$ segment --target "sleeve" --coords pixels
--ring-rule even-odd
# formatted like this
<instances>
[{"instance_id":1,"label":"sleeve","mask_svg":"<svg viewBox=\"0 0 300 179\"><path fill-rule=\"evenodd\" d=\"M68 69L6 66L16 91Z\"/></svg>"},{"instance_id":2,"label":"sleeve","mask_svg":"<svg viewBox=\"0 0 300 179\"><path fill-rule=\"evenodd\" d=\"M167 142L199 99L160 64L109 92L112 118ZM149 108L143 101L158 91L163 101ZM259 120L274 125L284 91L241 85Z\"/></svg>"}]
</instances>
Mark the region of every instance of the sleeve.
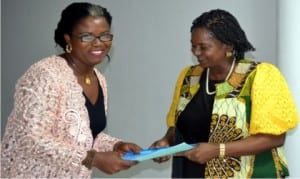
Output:
<instances>
[{"instance_id":1,"label":"sleeve","mask_svg":"<svg viewBox=\"0 0 300 179\"><path fill-rule=\"evenodd\" d=\"M95 142L93 148L98 151L100 152L113 151L113 148L116 143L122 140L119 139L114 137L113 137L103 132L102 132L96 137Z\"/></svg>"},{"instance_id":2,"label":"sleeve","mask_svg":"<svg viewBox=\"0 0 300 179\"><path fill-rule=\"evenodd\" d=\"M86 150L82 147L81 149L78 145L71 145L63 140L60 136L53 133L52 128L54 125L59 104L59 89L55 78L51 76L50 72L46 69L41 67L35 67L30 69L21 77L16 86L14 109L9 118L6 128L4 139L5 146L2 146L2 152L6 153L8 159L13 157L20 158L19 162L26 162L30 167L30 163L34 161L49 166L73 166L74 170L79 166L81 166L81 162L84 158L86 154Z\"/></svg>"},{"instance_id":3,"label":"sleeve","mask_svg":"<svg viewBox=\"0 0 300 179\"><path fill-rule=\"evenodd\" d=\"M252 104L251 109L250 134L256 134L260 133L278 135L284 133L293 128L297 125L299 118L296 107L295 102L284 78L278 69L274 65L263 63L259 65L258 64L251 91L251 98Z\"/></svg>"},{"instance_id":4,"label":"sleeve","mask_svg":"<svg viewBox=\"0 0 300 179\"><path fill-rule=\"evenodd\" d=\"M187 66L189 67L184 68L181 72L177 80L174 93L173 95L173 99L168 113L167 116L167 126L170 127L174 127L175 125L175 119L176 111L180 97L180 93L181 87L183 83L183 81L187 72L190 68L192 66Z\"/></svg>"}]
</instances>

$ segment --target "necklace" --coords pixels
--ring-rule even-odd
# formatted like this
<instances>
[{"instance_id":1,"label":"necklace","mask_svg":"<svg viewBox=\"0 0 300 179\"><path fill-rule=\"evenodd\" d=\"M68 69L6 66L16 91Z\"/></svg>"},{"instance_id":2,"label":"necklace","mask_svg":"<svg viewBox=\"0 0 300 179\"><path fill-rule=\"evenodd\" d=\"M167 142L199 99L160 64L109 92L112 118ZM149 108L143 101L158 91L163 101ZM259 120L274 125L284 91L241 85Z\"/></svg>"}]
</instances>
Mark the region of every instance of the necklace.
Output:
<instances>
[{"instance_id":1,"label":"necklace","mask_svg":"<svg viewBox=\"0 0 300 179\"><path fill-rule=\"evenodd\" d=\"M70 64L71 62L71 64L73 68L71 69L73 69L78 73L83 76L84 76L84 83L87 85L91 85L92 81L91 76L87 74L84 75L82 72L80 72L77 66L73 61L73 60L67 57L68 60L67 60Z\"/></svg>"},{"instance_id":2,"label":"necklace","mask_svg":"<svg viewBox=\"0 0 300 179\"><path fill-rule=\"evenodd\" d=\"M87 74L85 77L85 84L90 85L91 85L91 79Z\"/></svg>"},{"instance_id":3,"label":"necklace","mask_svg":"<svg viewBox=\"0 0 300 179\"><path fill-rule=\"evenodd\" d=\"M206 75L206 92L208 95L212 95L216 93L216 90L211 92L209 90L209 83L208 85L209 81L209 72L210 70L211 69L207 68ZM227 81L232 73L234 68L235 60L235 58L232 63L229 71L225 79L225 81Z\"/></svg>"},{"instance_id":4,"label":"necklace","mask_svg":"<svg viewBox=\"0 0 300 179\"><path fill-rule=\"evenodd\" d=\"M90 85L91 85L92 80L90 76L87 74L85 75L84 76L84 80L85 84ZM75 63L72 62L73 69L79 73L79 74L83 75L78 69Z\"/></svg>"}]
</instances>

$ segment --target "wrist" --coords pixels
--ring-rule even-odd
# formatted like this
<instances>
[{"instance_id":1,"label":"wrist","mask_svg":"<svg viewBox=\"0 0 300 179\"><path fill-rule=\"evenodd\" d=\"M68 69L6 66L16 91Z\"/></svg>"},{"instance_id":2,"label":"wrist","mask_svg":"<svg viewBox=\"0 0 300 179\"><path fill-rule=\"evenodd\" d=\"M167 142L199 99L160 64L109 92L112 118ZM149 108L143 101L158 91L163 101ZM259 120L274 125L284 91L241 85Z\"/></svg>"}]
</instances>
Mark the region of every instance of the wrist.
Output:
<instances>
[{"instance_id":1,"label":"wrist","mask_svg":"<svg viewBox=\"0 0 300 179\"><path fill-rule=\"evenodd\" d=\"M87 155L85 159L82 161L82 165L83 165L89 169L90 171L93 166L95 156L97 152L97 151L93 149L88 151L87 150Z\"/></svg>"},{"instance_id":2,"label":"wrist","mask_svg":"<svg viewBox=\"0 0 300 179\"><path fill-rule=\"evenodd\" d=\"M113 148L113 150L114 152L119 150L119 146L125 142L119 141L116 143L115 144Z\"/></svg>"},{"instance_id":3,"label":"wrist","mask_svg":"<svg viewBox=\"0 0 300 179\"><path fill-rule=\"evenodd\" d=\"M223 159L225 157L226 147L224 143L220 143L222 144L219 144L219 158Z\"/></svg>"},{"instance_id":4,"label":"wrist","mask_svg":"<svg viewBox=\"0 0 300 179\"><path fill-rule=\"evenodd\" d=\"M170 127L167 132L165 136L164 135L163 140L166 140L170 146L174 145L175 141L175 127Z\"/></svg>"}]
</instances>

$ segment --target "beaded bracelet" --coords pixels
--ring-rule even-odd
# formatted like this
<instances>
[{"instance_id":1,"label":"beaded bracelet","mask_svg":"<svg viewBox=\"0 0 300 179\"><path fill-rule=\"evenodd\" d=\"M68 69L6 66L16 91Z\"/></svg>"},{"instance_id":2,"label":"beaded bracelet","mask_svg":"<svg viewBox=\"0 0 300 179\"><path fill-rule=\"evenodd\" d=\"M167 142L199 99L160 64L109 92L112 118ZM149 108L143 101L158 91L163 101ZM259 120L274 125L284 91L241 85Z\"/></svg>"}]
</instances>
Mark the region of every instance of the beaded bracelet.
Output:
<instances>
[{"instance_id":1,"label":"beaded bracelet","mask_svg":"<svg viewBox=\"0 0 300 179\"><path fill-rule=\"evenodd\" d=\"M225 156L225 144L223 143L220 144L220 149L219 158L224 158Z\"/></svg>"},{"instance_id":2,"label":"beaded bracelet","mask_svg":"<svg viewBox=\"0 0 300 179\"><path fill-rule=\"evenodd\" d=\"M96 150L92 150L94 149L87 151L87 155L85 159L82 161L82 165L86 166L89 170L91 170L93 162L96 152Z\"/></svg>"}]
</instances>

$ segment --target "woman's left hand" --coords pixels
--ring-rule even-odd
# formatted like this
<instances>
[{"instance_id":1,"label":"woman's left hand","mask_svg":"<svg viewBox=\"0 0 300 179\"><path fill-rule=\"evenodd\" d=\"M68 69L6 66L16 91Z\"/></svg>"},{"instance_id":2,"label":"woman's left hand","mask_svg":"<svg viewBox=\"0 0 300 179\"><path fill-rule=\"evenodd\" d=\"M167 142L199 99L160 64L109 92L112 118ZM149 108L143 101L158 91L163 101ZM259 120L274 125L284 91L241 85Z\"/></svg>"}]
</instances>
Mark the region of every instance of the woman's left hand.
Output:
<instances>
[{"instance_id":1,"label":"woman's left hand","mask_svg":"<svg viewBox=\"0 0 300 179\"><path fill-rule=\"evenodd\" d=\"M136 144L132 143L125 142L119 141L121 142L117 142L114 146L114 151L115 151L123 155L124 154L129 151L131 151L135 153L140 153L141 147Z\"/></svg>"},{"instance_id":2,"label":"woman's left hand","mask_svg":"<svg viewBox=\"0 0 300 179\"><path fill-rule=\"evenodd\" d=\"M202 164L203 164L212 159L219 156L219 146L218 144L208 143L200 143L194 148L185 152L184 151L184 156L188 159L195 162Z\"/></svg>"}]
</instances>

